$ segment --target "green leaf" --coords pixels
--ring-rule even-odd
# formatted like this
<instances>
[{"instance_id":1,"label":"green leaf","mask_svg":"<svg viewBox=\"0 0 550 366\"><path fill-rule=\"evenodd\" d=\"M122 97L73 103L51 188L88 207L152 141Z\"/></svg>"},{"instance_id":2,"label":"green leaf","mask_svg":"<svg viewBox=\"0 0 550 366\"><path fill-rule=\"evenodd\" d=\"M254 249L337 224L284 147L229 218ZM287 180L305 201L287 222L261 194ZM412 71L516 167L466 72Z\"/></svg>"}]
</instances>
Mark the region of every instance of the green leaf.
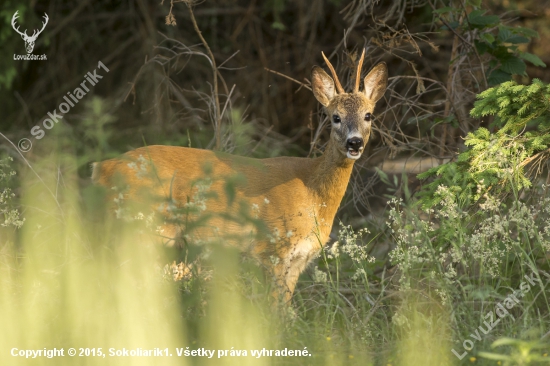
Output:
<instances>
[{"instance_id":1,"label":"green leaf","mask_svg":"<svg viewBox=\"0 0 550 366\"><path fill-rule=\"evenodd\" d=\"M515 27L517 28L513 28L514 32L518 34L521 34L527 37L534 38L539 38L539 36L538 32L532 29L528 28L520 27Z\"/></svg>"},{"instance_id":2,"label":"green leaf","mask_svg":"<svg viewBox=\"0 0 550 366\"><path fill-rule=\"evenodd\" d=\"M457 21L453 21L449 23L448 23L451 29L455 29L460 25ZM442 30L449 30L449 28L445 25L440 28Z\"/></svg>"},{"instance_id":3,"label":"green leaf","mask_svg":"<svg viewBox=\"0 0 550 366\"><path fill-rule=\"evenodd\" d=\"M500 19L498 16L494 15L487 16L483 15L484 11L485 10L473 10L468 16L468 22L473 26L478 27L482 27L499 23Z\"/></svg>"},{"instance_id":4,"label":"green leaf","mask_svg":"<svg viewBox=\"0 0 550 366\"><path fill-rule=\"evenodd\" d=\"M272 28L279 30L285 30L286 28L284 24L278 21L274 21L276 22L273 22L271 26L272 26Z\"/></svg>"},{"instance_id":5,"label":"green leaf","mask_svg":"<svg viewBox=\"0 0 550 366\"><path fill-rule=\"evenodd\" d=\"M492 343L491 348L493 348L504 345L516 345L521 342L518 341L518 340L511 338L507 337L503 337L503 338L498 339Z\"/></svg>"},{"instance_id":6,"label":"green leaf","mask_svg":"<svg viewBox=\"0 0 550 366\"><path fill-rule=\"evenodd\" d=\"M508 43L517 44L528 43L529 41L529 39L525 37L516 35L510 37L505 41Z\"/></svg>"},{"instance_id":7,"label":"green leaf","mask_svg":"<svg viewBox=\"0 0 550 366\"><path fill-rule=\"evenodd\" d=\"M480 55L485 53L489 49L489 45L487 43L483 42L479 42L478 40L474 40L474 43L477 50Z\"/></svg>"},{"instance_id":8,"label":"green leaf","mask_svg":"<svg viewBox=\"0 0 550 366\"><path fill-rule=\"evenodd\" d=\"M525 62L519 58L514 56L507 58L503 60L501 60L501 69L505 72L512 74L523 75L525 74L526 66Z\"/></svg>"},{"instance_id":9,"label":"green leaf","mask_svg":"<svg viewBox=\"0 0 550 366\"><path fill-rule=\"evenodd\" d=\"M513 360L510 356L493 353L487 352L481 352L477 353L482 357L487 359L496 360L500 360L513 361Z\"/></svg>"},{"instance_id":10,"label":"green leaf","mask_svg":"<svg viewBox=\"0 0 550 366\"><path fill-rule=\"evenodd\" d=\"M442 14L450 12L454 9L450 7L445 7L443 8L434 10L433 13L438 14Z\"/></svg>"},{"instance_id":11,"label":"green leaf","mask_svg":"<svg viewBox=\"0 0 550 366\"><path fill-rule=\"evenodd\" d=\"M376 171L380 177L381 181L387 185L391 185L389 179L388 175L380 169L376 167L375 168Z\"/></svg>"},{"instance_id":12,"label":"green leaf","mask_svg":"<svg viewBox=\"0 0 550 366\"><path fill-rule=\"evenodd\" d=\"M513 35L512 34L512 33L508 27L499 27L499 31L498 38L500 41L504 42Z\"/></svg>"},{"instance_id":13,"label":"green leaf","mask_svg":"<svg viewBox=\"0 0 550 366\"><path fill-rule=\"evenodd\" d=\"M533 65L542 67L546 67L546 65L539 57L535 55L530 53L524 52L525 53L520 53L520 57L528 61L533 64Z\"/></svg>"},{"instance_id":14,"label":"green leaf","mask_svg":"<svg viewBox=\"0 0 550 366\"><path fill-rule=\"evenodd\" d=\"M471 16L471 18L475 18L483 15L484 12L485 11L477 9L479 10L474 10L469 14L468 15L469 19Z\"/></svg>"},{"instance_id":15,"label":"green leaf","mask_svg":"<svg viewBox=\"0 0 550 366\"><path fill-rule=\"evenodd\" d=\"M486 41L486 42L490 44L494 42L495 41L495 37L490 33L483 33L480 37L481 39Z\"/></svg>"},{"instance_id":16,"label":"green leaf","mask_svg":"<svg viewBox=\"0 0 550 366\"><path fill-rule=\"evenodd\" d=\"M481 5L481 0L468 0L467 3L467 4L471 5L475 7L480 7Z\"/></svg>"},{"instance_id":17,"label":"green leaf","mask_svg":"<svg viewBox=\"0 0 550 366\"><path fill-rule=\"evenodd\" d=\"M501 45L493 49L490 53L497 59L501 61L514 55L510 53L508 48L504 46Z\"/></svg>"},{"instance_id":18,"label":"green leaf","mask_svg":"<svg viewBox=\"0 0 550 366\"><path fill-rule=\"evenodd\" d=\"M227 205L228 207L232 206L236 196L236 191L235 186L231 183L233 182L228 181L224 186L224 191L226 195L227 199Z\"/></svg>"},{"instance_id":19,"label":"green leaf","mask_svg":"<svg viewBox=\"0 0 550 366\"><path fill-rule=\"evenodd\" d=\"M500 69L497 69L492 71L488 77L488 83L491 85L496 85L508 81L512 79L511 74L505 72Z\"/></svg>"}]
</instances>

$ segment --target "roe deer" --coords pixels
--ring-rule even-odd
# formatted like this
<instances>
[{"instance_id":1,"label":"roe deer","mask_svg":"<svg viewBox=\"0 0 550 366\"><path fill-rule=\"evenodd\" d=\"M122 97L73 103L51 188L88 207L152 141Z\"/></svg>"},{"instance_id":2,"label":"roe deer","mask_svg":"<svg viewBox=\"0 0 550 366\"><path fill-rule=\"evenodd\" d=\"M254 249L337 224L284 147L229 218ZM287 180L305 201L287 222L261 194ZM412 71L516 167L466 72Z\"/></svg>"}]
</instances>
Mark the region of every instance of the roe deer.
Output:
<instances>
[{"instance_id":1,"label":"roe deer","mask_svg":"<svg viewBox=\"0 0 550 366\"><path fill-rule=\"evenodd\" d=\"M314 66L312 70L312 90L315 97L324 107L332 123L330 139L323 155L317 158L282 157L261 159L241 157L219 152L184 147L164 146L151 146L139 148L126 153L122 157L93 164L93 181L108 188L113 187L116 174L122 176L127 184L126 196L132 201L140 198L139 189L145 189L159 196L169 197L179 207L184 207L197 188L192 185L205 174L203 168L206 163L213 177L228 177L238 174L244 179L235 188L235 197L257 210L258 218L262 220L272 234L246 241L242 240L230 243L249 252L271 272L275 279L279 294L285 301L289 301L294 291L298 277L312 258L316 257L328 240L336 213L348 185L354 162L359 159L369 138L375 104L384 94L387 84L387 68L384 62L377 64L364 79L364 92L359 91L361 68L364 57L364 50L356 70L355 86L352 92L346 93L339 81L333 67L323 53L325 60L332 74L333 79L320 67ZM228 198L223 180L212 182L210 188L218 197L207 201L206 212L224 213L230 209L234 198ZM220 233L229 235L250 233L253 228L217 218L211 224L214 230L200 232L206 236ZM135 163L128 164L128 160L143 160L143 156L151 163L155 171L155 179L142 179L136 175ZM175 239L181 231L177 223L164 222L164 232Z\"/></svg>"}]
</instances>

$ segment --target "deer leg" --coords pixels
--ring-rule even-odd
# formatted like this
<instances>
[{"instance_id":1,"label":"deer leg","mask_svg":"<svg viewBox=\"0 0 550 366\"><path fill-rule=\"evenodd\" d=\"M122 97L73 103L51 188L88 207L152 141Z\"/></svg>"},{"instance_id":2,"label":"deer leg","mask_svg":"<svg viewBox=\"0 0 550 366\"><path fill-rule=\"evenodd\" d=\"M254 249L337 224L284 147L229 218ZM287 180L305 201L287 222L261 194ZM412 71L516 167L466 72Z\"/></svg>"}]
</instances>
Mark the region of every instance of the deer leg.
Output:
<instances>
[{"instance_id":1,"label":"deer leg","mask_svg":"<svg viewBox=\"0 0 550 366\"><path fill-rule=\"evenodd\" d=\"M292 293L287 285L285 273L286 271L286 267L285 263L278 263L273 267L271 272L274 281L275 287L272 292L272 295L276 303L280 303L282 304L286 303L291 299ZM280 261L283 262L283 260Z\"/></svg>"},{"instance_id":2,"label":"deer leg","mask_svg":"<svg viewBox=\"0 0 550 366\"><path fill-rule=\"evenodd\" d=\"M275 280L277 286L277 290L274 294L277 299L285 302L283 303L289 303L293 294L299 277L301 273L305 268L313 256L296 255L281 260L281 262L276 265L274 270Z\"/></svg>"}]
</instances>

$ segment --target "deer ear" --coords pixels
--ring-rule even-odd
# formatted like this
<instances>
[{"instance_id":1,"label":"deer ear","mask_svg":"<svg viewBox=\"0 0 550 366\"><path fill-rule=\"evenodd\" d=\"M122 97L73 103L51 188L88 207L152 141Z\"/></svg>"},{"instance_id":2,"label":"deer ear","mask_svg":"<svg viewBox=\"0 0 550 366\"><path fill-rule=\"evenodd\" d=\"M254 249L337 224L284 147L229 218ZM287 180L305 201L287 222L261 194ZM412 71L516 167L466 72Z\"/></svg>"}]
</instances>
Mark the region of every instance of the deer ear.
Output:
<instances>
[{"instance_id":1,"label":"deer ear","mask_svg":"<svg viewBox=\"0 0 550 366\"><path fill-rule=\"evenodd\" d=\"M376 65L369 73L364 79L364 92L367 98L375 102L379 100L384 94L386 90L388 74L386 64L383 62Z\"/></svg>"},{"instance_id":2,"label":"deer ear","mask_svg":"<svg viewBox=\"0 0 550 366\"><path fill-rule=\"evenodd\" d=\"M325 107L329 105L330 101L335 95L335 85L333 80L322 68L318 66L314 66L312 69L312 90L315 97L319 102Z\"/></svg>"}]
</instances>

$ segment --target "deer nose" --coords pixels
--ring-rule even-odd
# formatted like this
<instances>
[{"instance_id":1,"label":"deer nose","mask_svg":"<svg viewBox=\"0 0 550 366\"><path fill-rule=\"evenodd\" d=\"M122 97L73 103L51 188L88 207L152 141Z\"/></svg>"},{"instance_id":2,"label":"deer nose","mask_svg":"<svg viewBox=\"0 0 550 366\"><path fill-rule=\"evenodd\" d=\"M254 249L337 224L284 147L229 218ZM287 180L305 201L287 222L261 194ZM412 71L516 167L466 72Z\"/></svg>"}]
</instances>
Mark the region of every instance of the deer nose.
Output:
<instances>
[{"instance_id":1,"label":"deer nose","mask_svg":"<svg viewBox=\"0 0 550 366\"><path fill-rule=\"evenodd\" d=\"M348 150L359 151L363 148L363 139L358 137L353 137L347 140L346 147Z\"/></svg>"}]
</instances>

